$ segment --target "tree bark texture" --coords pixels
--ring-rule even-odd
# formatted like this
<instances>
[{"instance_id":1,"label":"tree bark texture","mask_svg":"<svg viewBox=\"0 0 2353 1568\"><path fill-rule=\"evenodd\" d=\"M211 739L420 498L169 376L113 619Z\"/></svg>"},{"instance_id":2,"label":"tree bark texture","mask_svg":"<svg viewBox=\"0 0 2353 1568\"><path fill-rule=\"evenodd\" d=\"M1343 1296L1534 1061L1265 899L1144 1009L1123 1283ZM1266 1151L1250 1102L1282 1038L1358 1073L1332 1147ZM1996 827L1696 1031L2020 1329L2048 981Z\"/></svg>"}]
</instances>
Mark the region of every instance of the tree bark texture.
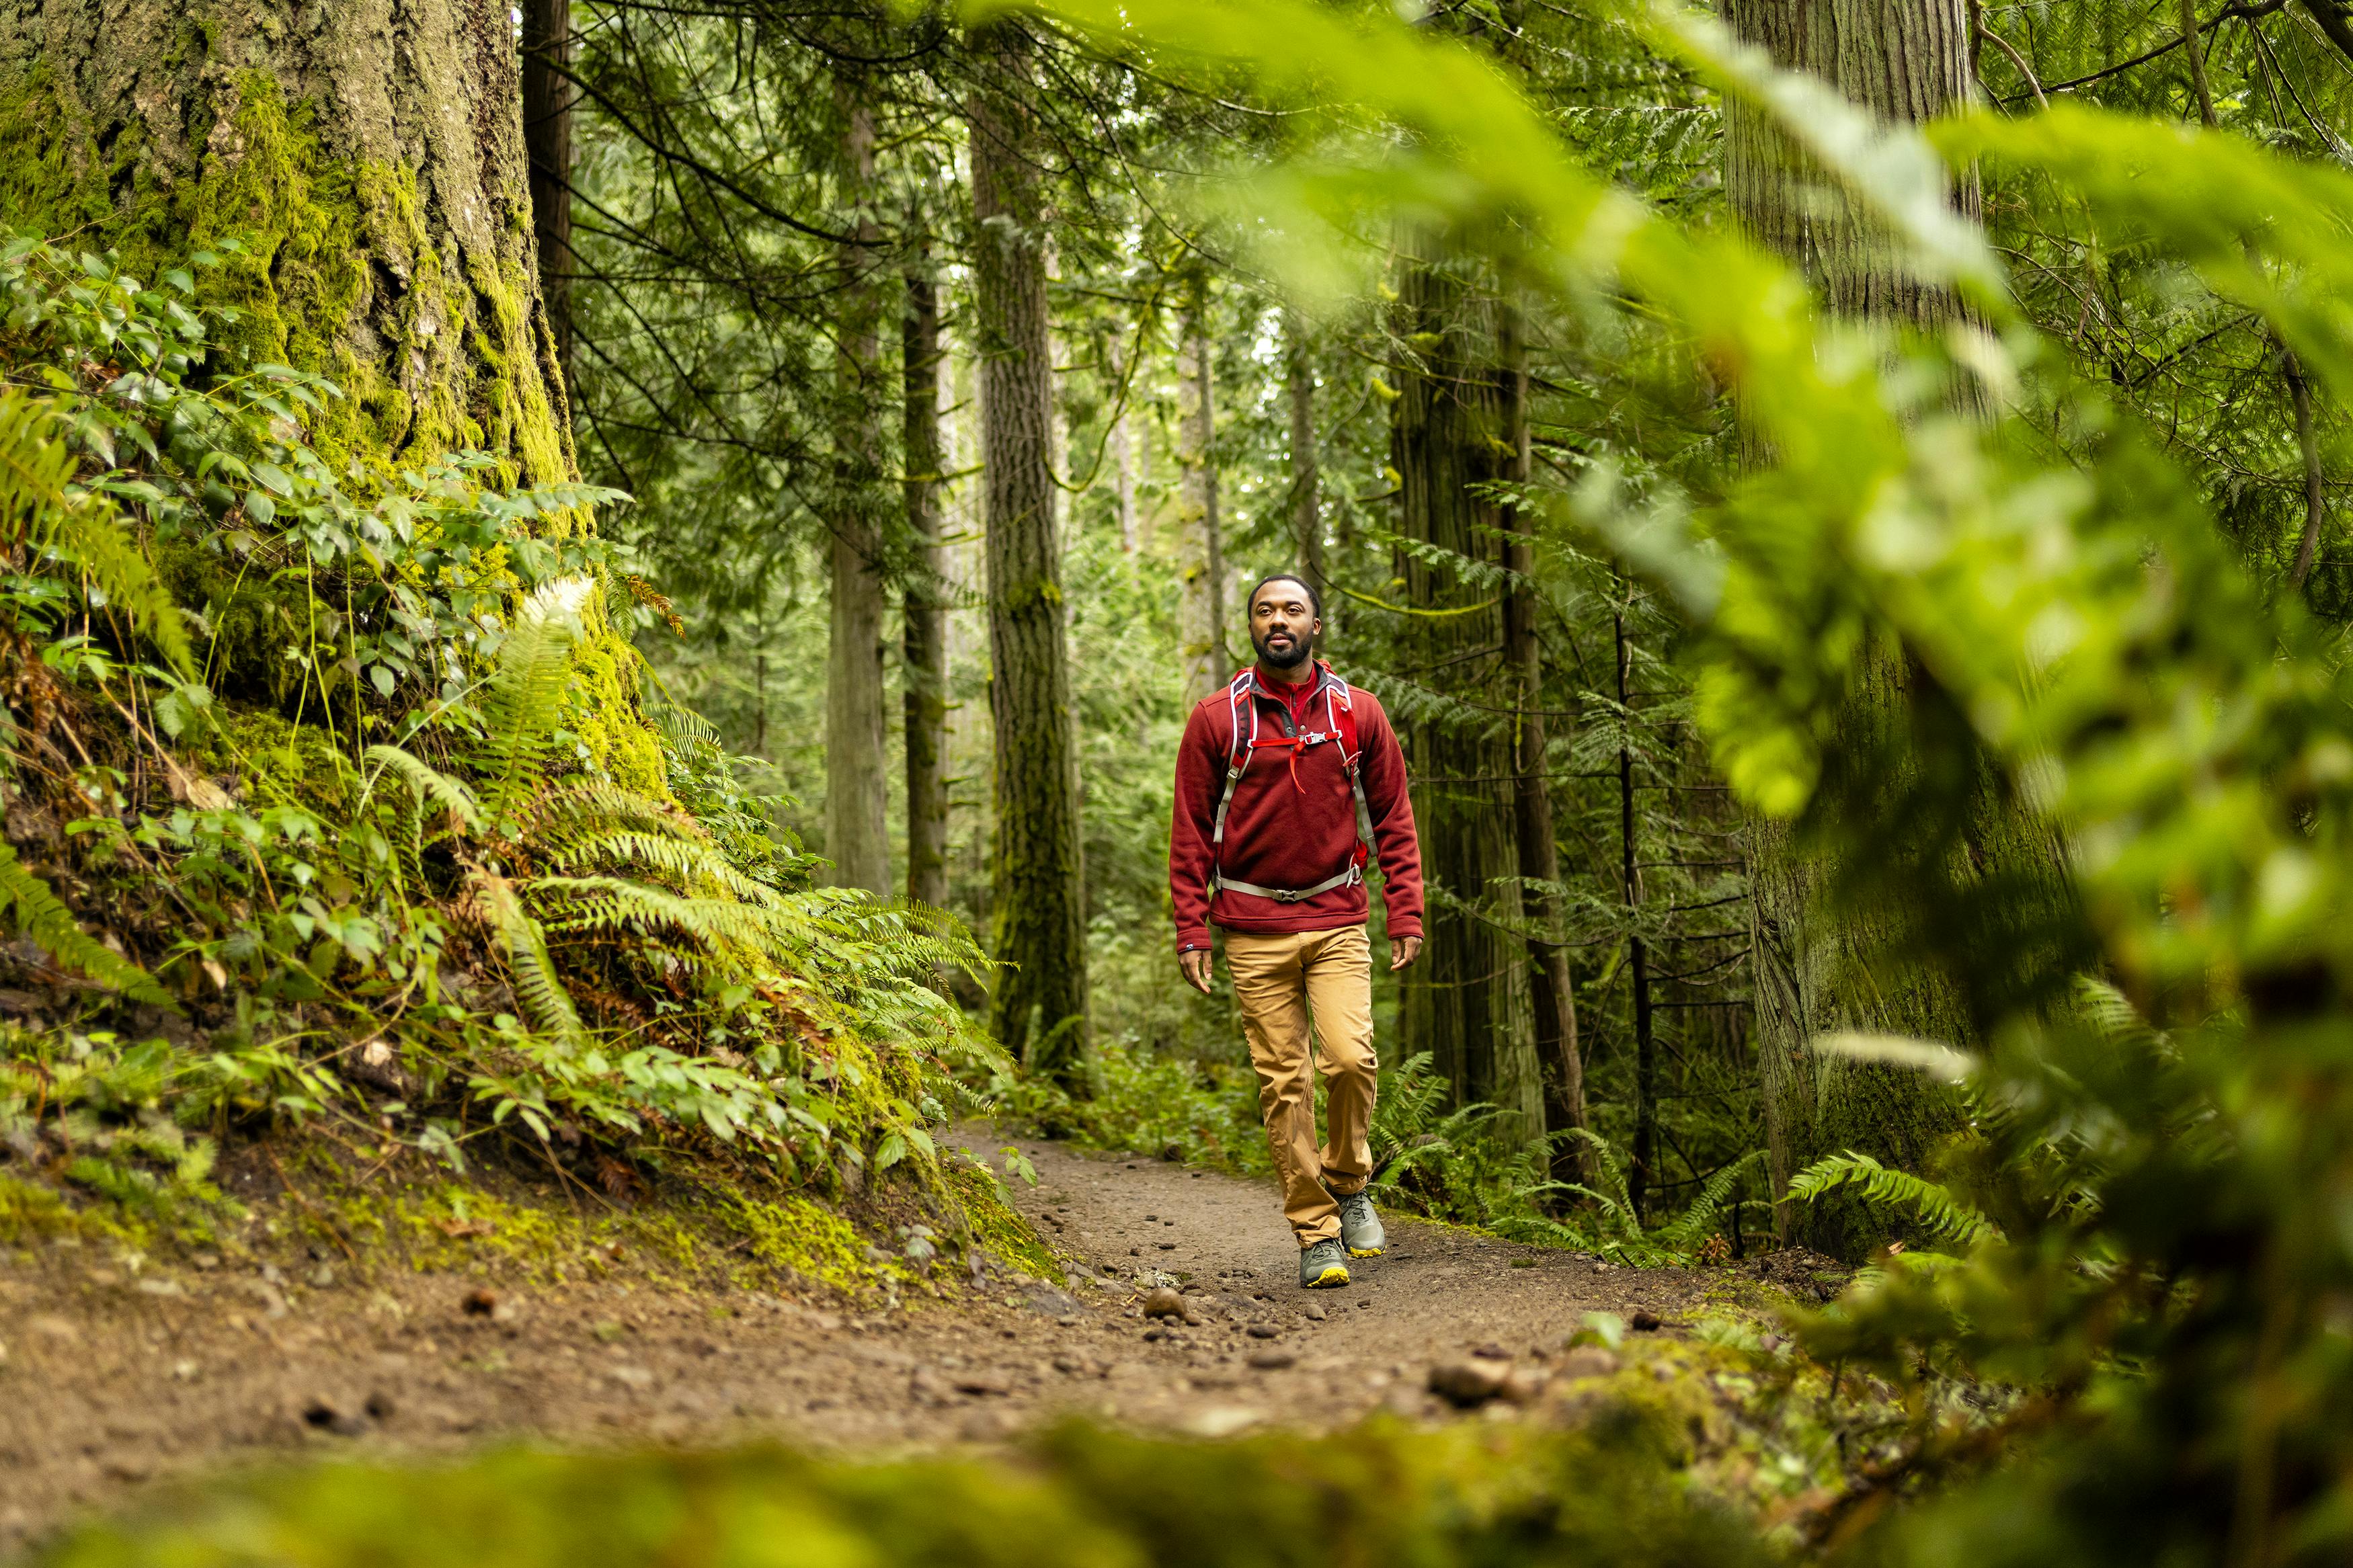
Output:
<instances>
[{"instance_id":1,"label":"tree bark texture","mask_svg":"<svg viewBox=\"0 0 2353 1568\"><path fill-rule=\"evenodd\" d=\"M939 406L940 346L936 288L929 274L916 269L906 276L902 321L903 501L915 559L902 597L902 672L907 828L906 896L913 902L938 908L946 902L948 806L946 758L948 651L946 588L947 550L943 542L939 477L945 468Z\"/></svg>"},{"instance_id":2,"label":"tree bark texture","mask_svg":"<svg viewBox=\"0 0 2353 1568\"><path fill-rule=\"evenodd\" d=\"M1106 368L1114 396L1120 398L1108 437L1113 468L1115 516L1123 554L1133 558L1139 547L1135 486L1136 466L1127 401L1130 395L1131 378L1121 344L1114 336L1106 352Z\"/></svg>"},{"instance_id":3,"label":"tree bark texture","mask_svg":"<svg viewBox=\"0 0 2353 1568\"><path fill-rule=\"evenodd\" d=\"M1627 1175L1630 1197L1638 1220L1647 1215L1647 1195L1657 1180L1657 1054L1647 943L1634 923L1643 898L1638 855L1638 821L1630 751L1622 728L1617 760L1619 787L1622 900L1630 922L1628 966L1634 1038L1634 1132ZM1630 719L1632 700L1630 687L1631 647L1627 638L1622 608L1613 618L1613 647L1617 700L1623 722Z\"/></svg>"},{"instance_id":4,"label":"tree bark texture","mask_svg":"<svg viewBox=\"0 0 2353 1568\"><path fill-rule=\"evenodd\" d=\"M554 358L564 378L573 372L572 278L575 264L571 239L572 114L577 93L568 76L575 50L569 0L527 0L522 9L522 114L541 295Z\"/></svg>"},{"instance_id":5,"label":"tree bark texture","mask_svg":"<svg viewBox=\"0 0 2353 1568\"><path fill-rule=\"evenodd\" d=\"M1519 876L1556 889L1561 880L1547 756L1549 738L1544 691L1542 648L1535 624L1540 603L1534 581L1533 531L1518 508L1504 507L1504 563L1513 575L1502 607L1504 667L1511 687L1514 820ZM1545 1130L1556 1136L1586 1128L1584 1072L1568 950L1558 942L1531 939L1528 943L1535 1045L1545 1089ZM1525 484L1529 478L1532 455L1525 346L1515 311L1499 312L1498 356L1502 365L1504 442L1511 454L1508 479ZM1556 1180L1583 1182L1591 1172L1590 1148L1582 1139L1561 1135L1553 1146L1552 1167ZM1558 933L1567 917L1559 893L1524 891L1524 905L1546 932Z\"/></svg>"},{"instance_id":6,"label":"tree bark texture","mask_svg":"<svg viewBox=\"0 0 2353 1568\"><path fill-rule=\"evenodd\" d=\"M1189 705L1219 690L1236 669L1227 644L1223 559L1215 446L1214 349L1206 322L1208 304L1206 280L1197 277L1189 288L1178 331L1180 507L1178 567L1180 582L1178 632L1185 700Z\"/></svg>"},{"instance_id":7,"label":"tree bark texture","mask_svg":"<svg viewBox=\"0 0 2353 1568\"><path fill-rule=\"evenodd\" d=\"M233 237L245 245L207 279L208 294L247 312L237 334L257 355L330 375L349 394L312 425L311 440L330 460L356 459L381 474L463 447L501 454L528 483L573 475L558 359L539 297L514 27L504 8L440 0L399 0L295 10L221 0L129 0L102 7L19 7L0 23L1 223L121 252L127 268L147 277Z\"/></svg>"},{"instance_id":8,"label":"tree bark texture","mask_svg":"<svg viewBox=\"0 0 2353 1568\"><path fill-rule=\"evenodd\" d=\"M1533 1137L1544 1128L1543 1080L1537 1059L1514 815L1513 735L1490 712L1444 703L1434 696L1400 706L1430 900L1423 959L1401 976L1401 1033L1409 1051L1428 1051L1457 1103L1488 1100L1504 1110L1503 1131ZM1495 369L1493 334L1463 277L1461 261L1419 235L1409 237L1400 274L1398 338L1428 347L1400 373L1400 395L1392 406L1392 463L1400 477L1398 534L1476 561L1502 563L1504 521L1497 505L1472 489L1510 474L1506 379ZM1415 615L1407 638L1412 667L1425 683L1451 693L1486 689L1504 640L1500 609L1488 587L1463 583L1454 567L1398 552L1395 567Z\"/></svg>"},{"instance_id":9,"label":"tree bark texture","mask_svg":"<svg viewBox=\"0 0 2353 1568\"><path fill-rule=\"evenodd\" d=\"M1884 226L1873 219L1764 115L1727 99L1725 145L1726 197L1754 236L1812 276L1836 311L1938 328L1957 319L1959 305L1948 289L1921 285L1897 265ZM1901 123L1923 122L1966 100L1972 84L1967 0L1725 0L1725 19L1743 40L1765 47L1778 65L1813 74L1882 119ZM1957 180L1950 194L1954 208L1974 220L1980 212L1979 184L1973 171Z\"/></svg>"},{"instance_id":10,"label":"tree bark texture","mask_svg":"<svg viewBox=\"0 0 2353 1568\"><path fill-rule=\"evenodd\" d=\"M1947 977L1905 958L1901 932L1938 916L1859 895L1871 868L1839 852L1840 825L1823 820L1843 791L1868 791L1882 801L1921 782L1921 717L1934 698L1891 647L1867 658L1847 703L1825 780L1810 817L1793 826L1752 818L1748 825L1757 1039L1771 1182L1778 1200L1793 1174L1822 1156L1852 1148L1914 1170L1960 1121L1956 1098L1914 1071L1823 1054L1811 1043L1824 1032L1855 1028L1966 1045L1976 1034L1967 1000ZM1730 205L1754 235L1808 271L1836 311L1934 330L1959 319L1957 299L1906 277L1884 232L1762 116L1736 104L1727 108L1725 174ZM1965 100L1970 87L1968 14L1963 0L1725 0L1733 29L1786 67L1809 70L1883 120L1918 123ZM2030 878L2056 865L2056 845L2035 822L1996 796L1982 767L1956 792L1973 803L1954 831L1962 865L1936 868L1959 885L1980 881L2004 868ZM1839 1257L1860 1258L1885 1236L1885 1225L1854 1203L1821 1202L1801 1215L1782 1199L1775 1215L1780 1236ZM1959 212L1977 216L1979 187L1971 173L1956 180L1949 197ZM1907 844L1872 851L1887 861L1926 848L1935 827L1921 826ZM1925 881L1906 890L1914 904L1932 897Z\"/></svg>"},{"instance_id":11,"label":"tree bark texture","mask_svg":"<svg viewBox=\"0 0 2353 1568\"><path fill-rule=\"evenodd\" d=\"M1328 601L1325 552L1321 507L1319 451L1315 416L1315 375L1305 325L1294 311L1285 311L1285 374L1290 429L1291 500L1299 570L1323 601Z\"/></svg>"},{"instance_id":12,"label":"tree bark texture","mask_svg":"<svg viewBox=\"0 0 2353 1568\"><path fill-rule=\"evenodd\" d=\"M1000 23L975 37L983 78L968 102L975 233L972 238L976 347L980 358L981 436L995 747L992 932L994 957L1005 965L990 1006L990 1027L1009 1050L1073 1089L1084 1088L1087 1005L1083 879L1074 731L1050 458L1052 387L1044 251L1044 189L1031 126L1034 84L1029 43L1014 26Z\"/></svg>"},{"instance_id":13,"label":"tree bark texture","mask_svg":"<svg viewBox=\"0 0 2353 1568\"><path fill-rule=\"evenodd\" d=\"M887 897L891 889L887 818L883 543L883 489L878 421L882 401L880 343L881 289L871 265L879 231L872 210L875 132L872 105L853 69L837 78L837 101L842 122L841 170L855 239L842 247L843 287L839 297L833 389L833 472L828 515L830 596L827 705L827 847L835 883Z\"/></svg>"}]
</instances>

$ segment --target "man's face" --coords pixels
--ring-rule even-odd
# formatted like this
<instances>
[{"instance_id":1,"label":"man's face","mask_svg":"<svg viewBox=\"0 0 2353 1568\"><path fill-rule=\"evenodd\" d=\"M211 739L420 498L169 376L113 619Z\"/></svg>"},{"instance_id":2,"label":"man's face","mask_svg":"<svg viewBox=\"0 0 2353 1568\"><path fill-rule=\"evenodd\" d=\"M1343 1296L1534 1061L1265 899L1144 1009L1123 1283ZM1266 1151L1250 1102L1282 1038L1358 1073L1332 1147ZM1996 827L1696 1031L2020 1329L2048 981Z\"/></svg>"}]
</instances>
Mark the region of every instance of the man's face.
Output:
<instances>
[{"instance_id":1,"label":"man's face","mask_svg":"<svg viewBox=\"0 0 2353 1568\"><path fill-rule=\"evenodd\" d=\"M1294 668L1308 659L1321 627L1304 585L1288 579L1277 579L1261 585L1254 595L1250 612L1251 642L1260 659L1272 668Z\"/></svg>"}]
</instances>

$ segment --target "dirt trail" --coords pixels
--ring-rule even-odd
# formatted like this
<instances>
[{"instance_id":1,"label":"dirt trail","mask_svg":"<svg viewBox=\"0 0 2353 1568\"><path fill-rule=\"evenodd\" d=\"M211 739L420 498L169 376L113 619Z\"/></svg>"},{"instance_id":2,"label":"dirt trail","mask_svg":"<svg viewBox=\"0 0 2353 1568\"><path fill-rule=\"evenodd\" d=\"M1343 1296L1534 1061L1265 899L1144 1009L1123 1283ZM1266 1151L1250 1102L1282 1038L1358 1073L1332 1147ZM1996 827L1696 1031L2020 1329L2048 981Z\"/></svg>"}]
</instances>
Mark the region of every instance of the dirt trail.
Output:
<instances>
[{"instance_id":1,"label":"dirt trail","mask_svg":"<svg viewBox=\"0 0 2353 1568\"><path fill-rule=\"evenodd\" d=\"M479 1279L379 1270L377 1279L341 1279L342 1258L299 1274L145 1264L134 1270L89 1247L0 1257L0 1552L85 1507L111 1505L153 1480L299 1452L442 1452L499 1439L698 1444L765 1436L812 1447L881 1448L997 1439L1062 1413L1216 1436L1268 1422L1321 1429L1382 1406L1438 1419L1447 1411L1424 1391L1430 1366L1485 1346L1527 1361L1555 1355L1588 1310L1655 1313L1670 1325L1694 1308L1714 1274L1626 1269L1432 1226L1390 1220L1390 1256L1359 1262L1350 1289L1303 1293L1273 1188L1151 1160L1110 1158L1020 1139L1041 1180L1034 1190L1014 1183L1016 1202L1073 1263L1065 1285L1001 1283L894 1311L848 1314L743 1290L690 1294L618 1283L498 1288L494 1311L469 1310ZM1155 1273L1182 1280L1197 1322L1147 1323L1136 1307ZM968 1127L966 1142L993 1157L1006 1142Z\"/></svg>"}]
</instances>

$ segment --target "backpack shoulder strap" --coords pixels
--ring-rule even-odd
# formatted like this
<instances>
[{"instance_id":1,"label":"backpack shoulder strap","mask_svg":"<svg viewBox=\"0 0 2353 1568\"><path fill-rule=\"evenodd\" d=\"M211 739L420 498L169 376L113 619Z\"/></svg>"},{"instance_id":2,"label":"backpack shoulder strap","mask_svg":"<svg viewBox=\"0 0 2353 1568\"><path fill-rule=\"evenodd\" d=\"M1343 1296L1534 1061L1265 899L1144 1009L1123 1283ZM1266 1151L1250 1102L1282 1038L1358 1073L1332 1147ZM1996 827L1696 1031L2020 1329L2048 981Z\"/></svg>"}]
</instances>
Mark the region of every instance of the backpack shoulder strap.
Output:
<instances>
[{"instance_id":1,"label":"backpack shoulder strap","mask_svg":"<svg viewBox=\"0 0 2353 1568\"><path fill-rule=\"evenodd\" d=\"M1366 837L1373 824L1360 771L1361 749L1352 689L1326 665L1324 668L1326 715L1339 743L1343 764L1350 784L1358 817L1358 837L1352 865L1360 870L1370 859L1370 847Z\"/></svg>"},{"instance_id":2,"label":"backpack shoulder strap","mask_svg":"<svg viewBox=\"0 0 2353 1568\"><path fill-rule=\"evenodd\" d=\"M1249 764L1257 730L1256 704L1251 696L1251 672L1246 668L1236 675L1225 689L1229 720L1229 763L1213 819L1211 891L1216 892L1220 879L1219 869L1226 821L1238 782ZM1244 729L1244 715L1248 716L1248 730Z\"/></svg>"},{"instance_id":3,"label":"backpack shoulder strap","mask_svg":"<svg viewBox=\"0 0 2353 1568\"><path fill-rule=\"evenodd\" d=\"M1345 681L1326 665L1324 668L1324 695L1328 721L1341 746L1343 761L1353 781L1356 776L1361 751L1354 704L1355 693Z\"/></svg>"}]
</instances>

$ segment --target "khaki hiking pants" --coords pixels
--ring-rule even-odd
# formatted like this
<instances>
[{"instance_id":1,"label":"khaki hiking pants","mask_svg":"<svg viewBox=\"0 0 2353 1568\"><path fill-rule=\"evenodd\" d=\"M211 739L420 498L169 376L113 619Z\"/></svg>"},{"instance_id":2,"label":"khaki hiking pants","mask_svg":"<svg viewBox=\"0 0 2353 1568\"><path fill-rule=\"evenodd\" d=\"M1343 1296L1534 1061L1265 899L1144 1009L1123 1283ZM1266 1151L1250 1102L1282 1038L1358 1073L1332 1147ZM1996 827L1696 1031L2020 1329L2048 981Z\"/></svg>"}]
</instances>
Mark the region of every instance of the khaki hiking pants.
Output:
<instances>
[{"instance_id":1,"label":"khaki hiking pants","mask_svg":"<svg viewBox=\"0 0 2353 1568\"><path fill-rule=\"evenodd\" d=\"M1377 1067L1371 1011L1369 944L1365 925L1291 934L1225 933L1225 954L1261 1088L1261 1111L1283 1194L1285 1215L1303 1247L1341 1235L1335 1195L1360 1192L1372 1172L1367 1131L1376 1097ZM1325 1081L1329 1138L1319 1149L1311 1070L1311 1014L1317 1066Z\"/></svg>"}]
</instances>

